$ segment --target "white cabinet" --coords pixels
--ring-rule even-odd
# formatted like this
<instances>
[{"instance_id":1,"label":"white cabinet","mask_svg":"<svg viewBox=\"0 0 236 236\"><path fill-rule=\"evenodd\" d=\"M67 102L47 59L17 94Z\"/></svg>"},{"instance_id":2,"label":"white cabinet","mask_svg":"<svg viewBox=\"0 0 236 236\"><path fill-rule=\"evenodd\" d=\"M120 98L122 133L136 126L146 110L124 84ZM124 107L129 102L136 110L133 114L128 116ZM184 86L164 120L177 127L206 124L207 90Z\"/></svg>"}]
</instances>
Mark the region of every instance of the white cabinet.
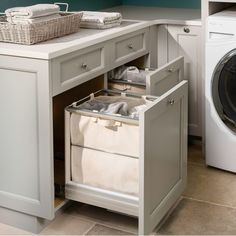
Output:
<instances>
[{"instance_id":1,"label":"white cabinet","mask_svg":"<svg viewBox=\"0 0 236 236\"><path fill-rule=\"evenodd\" d=\"M54 219L54 170L53 163L55 150L53 140L55 133L55 117L64 117L64 105L59 115L54 106L54 99L59 96L60 104L64 104L72 98L76 100L78 85L84 86L84 82L104 78L104 74L118 66L142 57L148 57L149 52L149 26L142 29L116 36L94 45L81 48L52 59L46 60L9 56L0 56L0 106L1 112L0 125L0 216L3 209L8 209L9 216L6 221L18 226L22 221L26 222L23 228L38 234L37 225L42 227L44 219ZM183 57L173 56L173 60L154 71L147 76L146 90L153 95L159 96L153 105L144 110L140 118L139 139L141 143L139 149L140 168L139 197L135 199L118 194L112 195L103 192L91 191L87 188L79 188L73 185L67 186L67 198L92 204L122 212L130 213L139 217L139 234L149 234L161 220L181 194L186 182L187 128L187 81L182 81ZM82 95L88 93L87 88L83 87ZM63 123L56 128L64 129ZM96 90L90 83L90 89ZM74 193L79 193L75 199Z\"/></svg>"},{"instance_id":2,"label":"white cabinet","mask_svg":"<svg viewBox=\"0 0 236 236\"><path fill-rule=\"evenodd\" d=\"M179 56L184 56L185 63L184 64L184 79L188 80L189 82L189 135L198 136L202 136L202 94L201 53L202 50L201 45L201 27L199 26L168 25L161 25L158 30L159 35L158 38L158 46L160 54L158 58L159 58L159 65L161 65L166 61L164 60L170 61L174 59ZM167 54L164 53L167 52Z\"/></svg>"},{"instance_id":3,"label":"white cabinet","mask_svg":"<svg viewBox=\"0 0 236 236\"><path fill-rule=\"evenodd\" d=\"M158 97L141 112L139 120L129 125L132 119L103 114L87 112L86 110L80 111L72 106L68 107L66 111L66 198L76 201L82 202L109 209L123 213L139 217L139 235L149 235L178 199L186 186L187 162L187 81L182 81ZM121 158L120 162L125 159L138 159L139 164L138 179L138 191L137 195L128 194L127 192L117 191L112 188L101 187L107 185L107 180L103 180L105 174L100 178L100 182L90 181L85 176L86 168L81 167L81 162L85 166L86 158L82 159L82 153L86 152L86 149L95 151L99 156L103 155L104 165L109 169L109 165L104 163L107 160L114 158L114 153L116 153L115 159ZM138 157L131 156L127 151L125 155L117 154L120 150L114 151L116 145L108 145L110 149L104 148L106 140L111 137L115 140L116 135L123 139L125 134L127 139L139 140L135 146ZM105 121L113 119L121 124L112 131L107 131L107 127L101 128L101 124L92 124L95 132L103 133L103 141L97 142L95 146L91 139L88 129L81 128L84 123L83 118L86 117L86 123L89 124L88 119L94 123L94 119L99 119ZM92 174L97 173L101 170L101 162L97 166L95 160L92 167L94 169ZM123 132L124 126L129 130L129 134ZM79 139L79 137L83 137L79 144L74 141ZM125 177L124 168L120 168L121 173ZM74 153L76 147L82 149ZM127 182L130 180L125 178L122 180ZM154 77L160 77L157 72ZM120 144L123 142L117 141L116 143ZM129 178L135 178L131 174ZM129 149L125 147L123 151ZM79 174L81 178L76 178ZM125 186L124 182L120 186ZM107 171L103 169L102 173ZM77 104L81 104L80 100ZM134 128L136 125L138 129ZM107 150L103 152L100 150ZM81 161L75 161L81 159Z\"/></svg>"},{"instance_id":4,"label":"white cabinet","mask_svg":"<svg viewBox=\"0 0 236 236\"><path fill-rule=\"evenodd\" d=\"M47 61L22 58L16 57L0 56L0 107L1 111L0 124L0 206L6 208L43 218L50 219L54 218L53 160L52 159L53 154L52 139L52 107L50 95L49 68Z\"/></svg>"},{"instance_id":5,"label":"white cabinet","mask_svg":"<svg viewBox=\"0 0 236 236\"><path fill-rule=\"evenodd\" d=\"M189 134L196 136L201 136L202 130L202 88L201 65L201 50L202 52L201 43L201 27L197 26L186 26L172 25L168 25L168 60L171 60L179 55L183 55L185 60L185 67L184 78L189 81Z\"/></svg>"}]
</instances>

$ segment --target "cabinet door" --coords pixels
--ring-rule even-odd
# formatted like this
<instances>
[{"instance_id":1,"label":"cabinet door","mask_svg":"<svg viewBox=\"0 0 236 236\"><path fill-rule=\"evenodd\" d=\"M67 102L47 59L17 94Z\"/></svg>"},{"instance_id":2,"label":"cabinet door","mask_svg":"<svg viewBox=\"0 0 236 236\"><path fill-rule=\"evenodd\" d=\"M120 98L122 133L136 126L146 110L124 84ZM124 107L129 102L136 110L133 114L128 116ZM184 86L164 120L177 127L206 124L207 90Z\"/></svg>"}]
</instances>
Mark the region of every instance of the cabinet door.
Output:
<instances>
[{"instance_id":1,"label":"cabinet door","mask_svg":"<svg viewBox=\"0 0 236 236\"><path fill-rule=\"evenodd\" d=\"M172 25L168 25L168 60L170 61L179 56L184 56L184 62L185 60L184 69L184 79L189 80L189 134L196 136L201 136L202 122L202 89L201 66L201 26L186 26Z\"/></svg>"},{"instance_id":2,"label":"cabinet door","mask_svg":"<svg viewBox=\"0 0 236 236\"><path fill-rule=\"evenodd\" d=\"M155 96L159 96L163 94L179 83L183 78L184 62L184 58L181 56L168 63L156 70L147 75L146 82L146 94L154 95Z\"/></svg>"},{"instance_id":3,"label":"cabinet door","mask_svg":"<svg viewBox=\"0 0 236 236\"><path fill-rule=\"evenodd\" d=\"M53 156L52 139L52 113L50 93L49 70L47 61L0 56L0 108L1 112L0 121L0 207L6 208L32 215L48 219L52 219L54 215L53 165L52 156Z\"/></svg>"},{"instance_id":4,"label":"cabinet door","mask_svg":"<svg viewBox=\"0 0 236 236\"><path fill-rule=\"evenodd\" d=\"M140 119L140 143L141 147L140 160L140 185L139 216L139 235L148 235L157 225L180 196L185 188L186 182L187 158L187 81L182 81L177 85L156 100L155 103L146 108L141 114Z\"/></svg>"}]
</instances>

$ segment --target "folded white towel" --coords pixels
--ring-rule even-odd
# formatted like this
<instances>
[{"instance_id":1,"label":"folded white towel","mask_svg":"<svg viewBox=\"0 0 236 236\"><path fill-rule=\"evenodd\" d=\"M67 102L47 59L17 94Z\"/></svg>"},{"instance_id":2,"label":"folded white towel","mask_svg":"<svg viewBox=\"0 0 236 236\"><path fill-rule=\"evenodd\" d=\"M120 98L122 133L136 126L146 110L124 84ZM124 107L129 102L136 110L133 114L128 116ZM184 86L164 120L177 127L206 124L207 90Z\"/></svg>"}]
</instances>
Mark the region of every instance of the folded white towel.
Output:
<instances>
[{"instance_id":1,"label":"folded white towel","mask_svg":"<svg viewBox=\"0 0 236 236\"><path fill-rule=\"evenodd\" d=\"M95 23L81 22L80 25L81 28L96 29L107 29L119 26L121 25L122 20L118 21L114 23L104 24Z\"/></svg>"},{"instance_id":2,"label":"folded white towel","mask_svg":"<svg viewBox=\"0 0 236 236\"><path fill-rule=\"evenodd\" d=\"M122 21L122 16L120 13L116 12L103 12L87 11L83 11L83 16L81 20L81 27L86 28L93 28L104 29L114 27L120 25Z\"/></svg>"},{"instance_id":3,"label":"folded white towel","mask_svg":"<svg viewBox=\"0 0 236 236\"><path fill-rule=\"evenodd\" d=\"M5 13L7 17L14 17L19 18L30 19L38 17L46 16L54 14L59 13L60 9L61 8L57 5L53 4L38 4L34 5L25 7L19 7L11 8L6 10Z\"/></svg>"},{"instance_id":4,"label":"folded white towel","mask_svg":"<svg viewBox=\"0 0 236 236\"><path fill-rule=\"evenodd\" d=\"M38 23L50 20L57 19L61 17L62 16L58 13L59 14L55 14L47 16L39 17L30 19L26 18L26 19L14 17L7 17L7 21L10 23L17 24L27 24Z\"/></svg>"},{"instance_id":5,"label":"folded white towel","mask_svg":"<svg viewBox=\"0 0 236 236\"><path fill-rule=\"evenodd\" d=\"M120 13L116 12L103 12L87 11L83 11L83 16L81 20L83 21L81 22L91 22L105 24L114 23L114 21L118 21L122 19L122 15Z\"/></svg>"}]
</instances>

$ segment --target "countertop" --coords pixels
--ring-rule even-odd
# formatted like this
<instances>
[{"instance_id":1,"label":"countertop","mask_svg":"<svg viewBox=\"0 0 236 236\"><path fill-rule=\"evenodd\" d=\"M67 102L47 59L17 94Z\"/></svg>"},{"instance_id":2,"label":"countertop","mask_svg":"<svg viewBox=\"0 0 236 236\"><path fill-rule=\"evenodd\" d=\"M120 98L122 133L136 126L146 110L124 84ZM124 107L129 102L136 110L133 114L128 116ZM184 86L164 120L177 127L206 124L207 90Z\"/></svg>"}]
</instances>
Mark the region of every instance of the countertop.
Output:
<instances>
[{"instance_id":1,"label":"countertop","mask_svg":"<svg viewBox=\"0 0 236 236\"><path fill-rule=\"evenodd\" d=\"M166 8L154 7L132 6L119 6L111 8L105 10L110 11L116 11L121 13L124 19L140 20L145 21L153 21L153 23L160 24L168 23L172 24L201 25L201 9L195 9L173 8Z\"/></svg>"},{"instance_id":2,"label":"countertop","mask_svg":"<svg viewBox=\"0 0 236 236\"><path fill-rule=\"evenodd\" d=\"M47 60L52 59L65 54L111 39L155 24L176 24L197 25L201 25L200 14L200 10L167 8L147 7L125 6L117 6L119 7L110 8L105 11L118 11L122 13L124 19L131 19L131 21L124 20L120 27L104 30L82 29L77 33L44 42L34 45L29 46L25 45L20 45L9 43L0 43L0 55L24 57Z\"/></svg>"}]
</instances>

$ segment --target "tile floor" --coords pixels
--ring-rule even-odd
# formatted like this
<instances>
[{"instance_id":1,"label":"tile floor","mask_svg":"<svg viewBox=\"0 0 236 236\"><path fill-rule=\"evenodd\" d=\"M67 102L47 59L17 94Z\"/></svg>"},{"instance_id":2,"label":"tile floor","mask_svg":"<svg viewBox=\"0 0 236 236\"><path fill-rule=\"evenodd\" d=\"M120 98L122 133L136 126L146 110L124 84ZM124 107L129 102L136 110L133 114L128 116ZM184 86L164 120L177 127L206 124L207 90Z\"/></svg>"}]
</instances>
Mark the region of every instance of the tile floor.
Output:
<instances>
[{"instance_id":1,"label":"tile floor","mask_svg":"<svg viewBox=\"0 0 236 236\"><path fill-rule=\"evenodd\" d=\"M234 174L205 166L201 153L201 145L196 143L189 146L188 167L188 185L180 202L170 215L158 229L154 234L161 235L212 235L236 235L236 175ZM133 235L137 234L137 219L122 215L99 208L78 203L74 203L68 208L41 232L42 235ZM0 235L25 235L29 233L0 223Z\"/></svg>"}]
</instances>

